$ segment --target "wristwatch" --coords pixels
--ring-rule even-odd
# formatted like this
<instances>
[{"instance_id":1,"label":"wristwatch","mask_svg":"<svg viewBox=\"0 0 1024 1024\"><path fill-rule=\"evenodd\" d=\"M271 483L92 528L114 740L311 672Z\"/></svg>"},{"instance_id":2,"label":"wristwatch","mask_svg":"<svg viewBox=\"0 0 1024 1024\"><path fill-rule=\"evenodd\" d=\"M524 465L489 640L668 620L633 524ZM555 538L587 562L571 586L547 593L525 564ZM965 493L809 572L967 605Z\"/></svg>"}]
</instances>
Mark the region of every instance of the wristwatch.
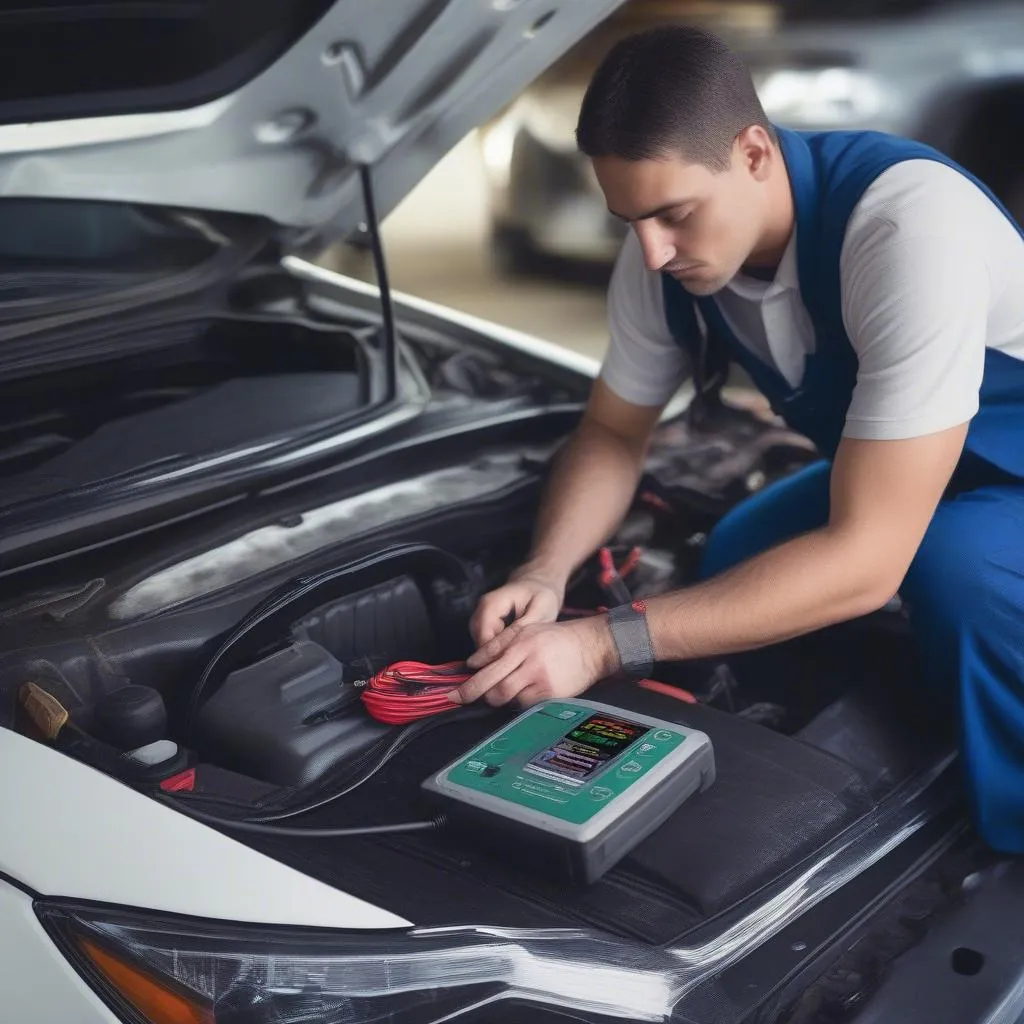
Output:
<instances>
[{"instance_id":1,"label":"wristwatch","mask_svg":"<svg viewBox=\"0 0 1024 1024\"><path fill-rule=\"evenodd\" d=\"M637 679L646 678L654 669L655 655L646 617L646 606L643 601L638 600L611 608L607 614L607 618L613 641L617 650L623 673Z\"/></svg>"}]
</instances>

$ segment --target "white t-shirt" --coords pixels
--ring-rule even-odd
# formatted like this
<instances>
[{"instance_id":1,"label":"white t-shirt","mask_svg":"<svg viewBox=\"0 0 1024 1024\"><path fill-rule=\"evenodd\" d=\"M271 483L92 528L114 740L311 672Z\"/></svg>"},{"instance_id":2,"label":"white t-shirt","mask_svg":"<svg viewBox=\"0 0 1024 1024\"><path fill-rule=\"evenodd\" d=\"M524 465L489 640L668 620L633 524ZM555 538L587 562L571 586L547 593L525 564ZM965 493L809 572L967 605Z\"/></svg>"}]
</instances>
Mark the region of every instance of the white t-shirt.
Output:
<instances>
[{"instance_id":1,"label":"white t-shirt","mask_svg":"<svg viewBox=\"0 0 1024 1024\"><path fill-rule=\"evenodd\" d=\"M865 192L848 221L840 265L844 325L860 365L843 435L872 440L895 440L934 433L969 421L978 410L986 347L1024 360L1024 242L1013 225L974 184L954 169L927 159L897 163L877 178ZM600 376L617 395L637 405L659 405L670 399L689 374L688 359L671 336L666 323L660 273L646 270L636 235L630 232L618 257L609 290L610 345ZM799 294L795 232L771 283L740 275L714 297L738 340L795 386L801 383L805 356L816 347L813 326Z\"/></svg>"}]
</instances>

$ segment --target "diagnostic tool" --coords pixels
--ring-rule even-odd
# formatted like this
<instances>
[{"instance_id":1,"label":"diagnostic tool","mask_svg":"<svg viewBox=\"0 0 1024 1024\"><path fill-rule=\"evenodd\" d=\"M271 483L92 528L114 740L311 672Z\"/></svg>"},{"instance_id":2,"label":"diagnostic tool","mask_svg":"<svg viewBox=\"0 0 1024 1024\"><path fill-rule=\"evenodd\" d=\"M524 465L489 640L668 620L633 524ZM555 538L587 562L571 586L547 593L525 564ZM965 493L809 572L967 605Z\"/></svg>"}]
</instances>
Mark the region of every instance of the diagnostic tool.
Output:
<instances>
[{"instance_id":1,"label":"diagnostic tool","mask_svg":"<svg viewBox=\"0 0 1024 1024\"><path fill-rule=\"evenodd\" d=\"M471 829L477 838L514 859L534 863L546 871L587 883L595 881L661 824L690 796L710 786L716 776L712 744L705 734L673 723L583 699L571 698L540 702L426 781L422 788L439 802L449 822L456 828Z\"/></svg>"}]
</instances>

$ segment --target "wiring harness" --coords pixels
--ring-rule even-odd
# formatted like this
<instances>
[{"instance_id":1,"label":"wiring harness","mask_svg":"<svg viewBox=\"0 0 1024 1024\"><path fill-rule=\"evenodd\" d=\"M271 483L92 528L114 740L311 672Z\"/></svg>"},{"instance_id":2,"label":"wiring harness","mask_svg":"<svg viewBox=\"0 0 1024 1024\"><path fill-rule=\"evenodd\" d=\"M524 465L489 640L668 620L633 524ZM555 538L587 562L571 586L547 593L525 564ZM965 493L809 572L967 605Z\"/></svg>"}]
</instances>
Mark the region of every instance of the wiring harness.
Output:
<instances>
[{"instance_id":1,"label":"wiring harness","mask_svg":"<svg viewBox=\"0 0 1024 1024\"><path fill-rule=\"evenodd\" d=\"M463 661L453 661L434 665L418 661L404 660L395 662L356 684L362 690L361 699L369 715L380 722L392 725L405 725L427 717L452 711L460 706L450 699L451 692L472 677L472 673ZM624 579L635 571L641 556L640 548L632 548L621 565L616 565L611 550L604 546L599 553L599 570L598 583L615 604L632 599ZM606 609L602 606L596 609L563 609L563 615L570 618L597 614ZM515 616L513 611L506 619L506 625L510 625Z\"/></svg>"},{"instance_id":2,"label":"wiring harness","mask_svg":"<svg viewBox=\"0 0 1024 1024\"><path fill-rule=\"evenodd\" d=\"M362 689L361 698L368 713L377 720L390 725L404 725L426 717L457 709L459 705L450 699L449 694L473 675L463 662L456 661L433 665L415 661L397 661L371 676L368 680L357 683Z\"/></svg>"},{"instance_id":3,"label":"wiring harness","mask_svg":"<svg viewBox=\"0 0 1024 1024\"><path fill-rule=\"evenodd\" d=\"M453 661L434 665L417 661L406 660L393 663L369 677L356 683L362 690L361 699L368 713L376 720L391 725L405 725L427 717L451 711L459 707L449 696L451 692L469 679L473 674L462 661ZM640 548L632 548L621 565L616 565L610 548L604 546L599 553L599 582L602 588L616 604L632 599L624 579L635 571L641 556ZM602 606L596 609L563 609L563 614L570 618L600 613L606 609ZM512 611L506 619L506 625L510 625L515 616Z\"/></svg>"}]
</instances>

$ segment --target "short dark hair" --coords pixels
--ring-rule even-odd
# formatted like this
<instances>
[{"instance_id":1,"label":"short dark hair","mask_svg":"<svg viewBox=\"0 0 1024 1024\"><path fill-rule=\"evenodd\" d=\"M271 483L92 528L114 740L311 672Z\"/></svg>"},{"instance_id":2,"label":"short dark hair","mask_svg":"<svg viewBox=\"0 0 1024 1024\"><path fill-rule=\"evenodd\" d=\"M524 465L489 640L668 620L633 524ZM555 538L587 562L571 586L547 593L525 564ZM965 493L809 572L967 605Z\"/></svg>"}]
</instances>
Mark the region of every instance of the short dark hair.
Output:
<instances>
[{"instance_id":1,"label":"short dark hair","mask_svg":"<svg viewBox=\"0 0 1024 1024\"><path fill-rule=\"evenodd\" d=\"M618 41L599 65L584 95L576 132L577 146L587 157L615 156L628 160L656 159L676 152L715 171L727 169L735 138L749 125L762 125L775 139L775 132L762 107L750 74L740 57L715 35L691 26L666 26L638 33Z\"/></svg>"}]
</instances>

